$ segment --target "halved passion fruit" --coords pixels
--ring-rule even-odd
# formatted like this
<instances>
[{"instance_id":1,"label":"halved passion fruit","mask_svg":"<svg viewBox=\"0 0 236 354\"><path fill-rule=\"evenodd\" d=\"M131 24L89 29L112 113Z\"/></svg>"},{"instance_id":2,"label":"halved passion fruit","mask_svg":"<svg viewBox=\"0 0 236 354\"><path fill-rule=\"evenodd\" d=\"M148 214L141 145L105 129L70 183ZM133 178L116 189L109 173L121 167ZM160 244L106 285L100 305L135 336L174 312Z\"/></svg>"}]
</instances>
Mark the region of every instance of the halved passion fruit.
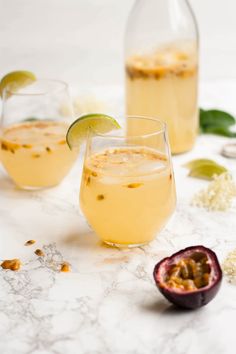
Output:
<instances>
[{"instance_id":1,"label":"halved passion fruit","mask_svg":"<svg viewBox=\"0 0 236 354\"><path fill-rule=\"evenodd\" d=\"M220 287L222 279L222 271L216 255L212 250L203 246L192 246L178 252L169 257L165 258L156 265L154 269L154 278L157 286L162 294L172 303L180 307L194 309L207 304L215 297Z\"/></svg>"}]
</instances>

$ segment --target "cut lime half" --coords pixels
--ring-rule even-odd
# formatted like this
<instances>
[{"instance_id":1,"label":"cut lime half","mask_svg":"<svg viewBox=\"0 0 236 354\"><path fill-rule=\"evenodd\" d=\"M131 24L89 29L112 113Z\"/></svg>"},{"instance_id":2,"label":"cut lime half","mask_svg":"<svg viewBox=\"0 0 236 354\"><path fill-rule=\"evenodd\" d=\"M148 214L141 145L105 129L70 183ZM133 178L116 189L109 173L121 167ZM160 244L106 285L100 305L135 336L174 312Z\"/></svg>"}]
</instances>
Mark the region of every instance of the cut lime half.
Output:
<instances>
[{"instance_id":1,"label":"cut lime half","mask_svg":"<svg viewBox=\"0 0 236 354\"><path fill-rule=\"evenodd\" d=\"M118 122L112 117L107 115L101 114L97 114L88 114L80 117L72 123L67 132L66 138L68 146L72 149L80 146L83 141L87 136L90 129L95 135L96 133L100 134L104 134L109 132L115 129L121 128Z\"/></svg>"},{"instance_id":2,"label":"cut lime half","mask_svg":"<svg viewBox=\"0 0 236 354\"><path fill-rule=\"evenodd\" d=\"M0 96L3 97L3 92L6 88L10 91L8 92L7 97L11 96L10 92L17 92L19 89L28 85L37 80L34 74L28 71L15 71L9 73L2 78L0 82Z\"/></svg>"}]
</instances>

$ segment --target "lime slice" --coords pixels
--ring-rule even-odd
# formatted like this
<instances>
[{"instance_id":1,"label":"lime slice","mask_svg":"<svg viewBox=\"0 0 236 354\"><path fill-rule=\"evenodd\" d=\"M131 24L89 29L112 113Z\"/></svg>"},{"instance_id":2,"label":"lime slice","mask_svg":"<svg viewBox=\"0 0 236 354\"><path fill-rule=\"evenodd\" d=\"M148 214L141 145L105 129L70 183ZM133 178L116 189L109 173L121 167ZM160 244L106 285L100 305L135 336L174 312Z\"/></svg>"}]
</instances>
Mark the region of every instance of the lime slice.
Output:
<instances>
[{"instance_id":1,"label":"lime slice","mask_svg":"<svg viewBox=\"0 0 236 354\"><path fill-rule=\"evenodd\" d=\"M1 98L3 96L3 92L6 87L9 88L9 91L17 92L19 89L26 86L30 84L36 80L36 78L34 74L28 71L15 71L10 73L9 73L2 78L0 82L0 94ZM9 94L6 96L8 97L11 95Z\"/></svg>"},{"instance_id":2,"label":"lime slice","mask_svg":"<svg viewBox=\"0 0 236 354\"><path fill-rule=\"evenodd\" d=\"M92 130L94 133L103 134L108 132L112 130L121 128L118 122L114 118L107 115L101 114L89 114L82 116L73 122L69 128L66 137L67 143L71 149L75 148L80 146L83 140L86 139L89 130Z\"/></svg>"},{"instance_id":3,"label":"lime slice","mask_svg":"<svg viewBox=\"0 0 236 354\"><path fill-rule=\"evenodd\" d=\"M209 159L195 159L191 161L190 161L182 166L185 167L191 170L199 167L203 165L214 165L218 164L214 161Z\"/></svg>"},{"instance_id":4,"label":"lime slice","mask_svg":"<svg viewBox=\"0 0 236 354\"><path fill-rule=\"evenodd\" d=\"M206 164L194 168L189 172L189 176L199 178L210 180L212 179L214 175L220 175L223 173L227 172L227 169L224 167L220 165L216 164Z\"/></svg>"},{"instance_id":5,"label":"lime slice","mask_svg":"<svg viewBox=\"0 0 236 354\"><path fill-rule=\"evenodd\" d=\"M188 168L190 170L189 175L189 176L199 178L211 180L212 179L214 175L219 175L227 171L225 167L220 165L214 161L209 159L195 159L185 164L184 167Z\"/></svg>"}]
</instances>

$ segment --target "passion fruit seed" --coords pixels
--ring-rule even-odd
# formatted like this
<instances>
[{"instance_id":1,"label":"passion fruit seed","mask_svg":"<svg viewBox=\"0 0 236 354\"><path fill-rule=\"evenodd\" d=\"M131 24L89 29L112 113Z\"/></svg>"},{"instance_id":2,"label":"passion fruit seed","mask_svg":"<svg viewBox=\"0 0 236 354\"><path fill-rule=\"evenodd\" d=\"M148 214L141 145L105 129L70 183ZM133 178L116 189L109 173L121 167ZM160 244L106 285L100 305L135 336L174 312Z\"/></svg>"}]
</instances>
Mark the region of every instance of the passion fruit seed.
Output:
<instances>
[{"instance_id":1,"label":"passion fruit seed","mask_svg":"<svg viewBox=\"0 0 236 354\"><path fill-rule=\"evenodd\" d=\"M154 278L157 286L163 295L172 303L180 307L193 309L205 305L213 299L218 291L222 280L222 272L217 257L213 251L203 246L193 246L180 251L164 259L155 266L154 271Z\"/></svg>"},{"instance_id":2,"label":"passion fruit seed","mask_svg":"<svg viewBox=\"0 0 236 354\"><path fill-rule=\"evenodd\" d=\"M31 246L32 245L37 241L33 240L30 240L26 241L24 245L27 246Z\"/></svg>"},{"instance_id":3,"label":"passion fruit seed","mask_svg":"<svg viewBox=\"0 0 236 354\"><path fill-rule=\"evenodd\" d=\"M44 252L40 249L36 249L34 253L38 256L40 257L44 257L45 256Z\"/></svg>"},{"instance_id":4,"label":"passion fruit seed","mask_svg":"<svg viewBox=\"0 0 236 354\"><path fill-rule=\"evenodd\" d=\"M166 284L172 287L181 288L179 289L189 290L198 289L204 286L208 285L210 269L203 266L207 264L207 257L203 254L199 252L197 255L198 261L194 261L194 254L190 257L183 259L177 264L172 266L169 271L166 280Z\"/></svg>"},{"instance_id":5,"label":"passion fruit seed","mask_svg":"<svg viewBox=\"0 0 236 354\"><path fill-rule=\"evenodd\" d=\"M6 270L17 271L20 269L21 265L21 263L19 259L12 259L10 260L4 260L1 264L0 266L4 269Z\"/></svg>"}]
</instances>

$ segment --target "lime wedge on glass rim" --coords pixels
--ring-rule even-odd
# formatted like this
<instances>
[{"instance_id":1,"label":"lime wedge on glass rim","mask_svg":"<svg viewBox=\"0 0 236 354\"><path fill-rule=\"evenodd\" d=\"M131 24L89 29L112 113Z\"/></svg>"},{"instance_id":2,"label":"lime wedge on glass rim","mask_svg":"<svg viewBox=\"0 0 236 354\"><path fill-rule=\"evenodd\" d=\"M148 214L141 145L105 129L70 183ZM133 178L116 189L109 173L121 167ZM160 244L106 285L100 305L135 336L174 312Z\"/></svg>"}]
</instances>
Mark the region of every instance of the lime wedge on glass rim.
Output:
<instances>
[{"instance_id":1,"label":"lime wedge on glass rim","mask_svg":"<svg viewBox=\"0 0 236 354\"><path fill-rule=\"evenodd\" d=\"M15 71L9 73L2 78L0 82L0 96L3 97L3 93L6 88L10 89L8 90L10 91L17 92L19 89L28 85L35 81L36 81L36 77L32 72L26 71ZM8 92L7 97L11 96Z\"/></svg>"},{"instance_id":2,"label":"lime wedge on glass rim","mask_svg":"<svg viewBox=\"0 0 236 354\"><path fill-rule=\"evenodd\" d=\"M113 117L103 114L93 113L95 114L89 114L81 116L72 123L67 132L66 139L68 145L70 149L72 149L80 146L83 141L87 138L88 133L90 130L94 132L94 134L98 133L99 134L104 134L109 132L115 129L121 128L119 124Z\"/></svg>"}]
</instances>

